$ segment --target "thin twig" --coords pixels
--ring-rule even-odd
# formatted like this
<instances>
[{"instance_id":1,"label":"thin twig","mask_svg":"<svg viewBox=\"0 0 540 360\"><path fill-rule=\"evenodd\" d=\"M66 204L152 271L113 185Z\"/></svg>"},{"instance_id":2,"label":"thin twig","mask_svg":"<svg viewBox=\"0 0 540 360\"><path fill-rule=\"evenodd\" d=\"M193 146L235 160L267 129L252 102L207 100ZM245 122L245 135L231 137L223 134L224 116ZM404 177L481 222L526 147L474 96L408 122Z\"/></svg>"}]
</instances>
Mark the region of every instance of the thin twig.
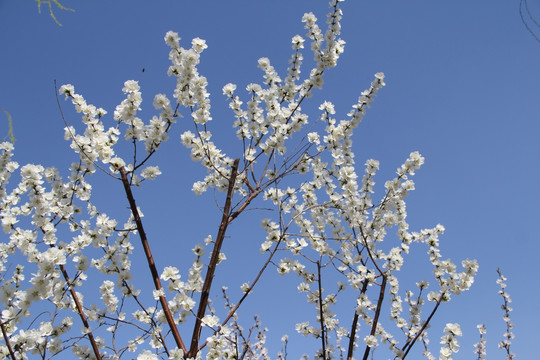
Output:
<instances>
[{"instance_id":1,"label":"thin twig","mask_svg":"<svg viewBox=\"0 0 540 360\"><path fill-rule=\"evenodd\" d=\"M522 9L524 4L526 9L529 16L536 25L538 26L537 22L531 14L529 10L528 5L526 0L520 0L519 8L519 12L521 20L523 24L531 35L534 37L537 42L540 42L540 38L538 37L527 23L525 20Z\"/></svg>"}]
</instances>

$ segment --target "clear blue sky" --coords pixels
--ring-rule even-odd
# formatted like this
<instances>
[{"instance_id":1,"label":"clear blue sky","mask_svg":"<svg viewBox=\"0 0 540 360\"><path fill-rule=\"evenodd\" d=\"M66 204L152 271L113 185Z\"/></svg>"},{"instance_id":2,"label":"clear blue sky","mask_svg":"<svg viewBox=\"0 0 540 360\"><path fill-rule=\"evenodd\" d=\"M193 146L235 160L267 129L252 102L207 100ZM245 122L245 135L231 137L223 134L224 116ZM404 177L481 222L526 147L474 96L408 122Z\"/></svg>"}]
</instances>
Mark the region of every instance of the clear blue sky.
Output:
<instances>
[{"instance_id":1,"label":"clear blue sky","mask_svg":"<svg viewBox=\"0 0 540 360\"><path fill-rule=\"evenodd\" d=\"M513 300L514 341L513 352L523 359L538 358L540 276L538 225L540 221L540 45L527 31L519 19L519 1L347 0L342 6L344 13L342 37L348 44L337 68L327 72L325 87L311 102L313 120L318 115L317 106L324 100L334 101L339 118L344 118L362 90L368 88L374 72L384 71L387 85L380 92L356 134L355 142L358 164L371 157L382 161L377 183L384 184L411 151L419 150L427 161L415 178L417 188L408 199L409 222L417 229L442 223L447 230L442 240L442 253L457 262L466 258L477 258L481 269L473 288L442 308L431 331L432 345L436 349L445 322L461 322L464 335L459 359L474 358L472 344L478 341L476 323L486 323L489 359L504 359L504 353L495 347L504 331L495 270L500 267L509 279L507 286ZM62 28L49 17L45 6L40 16L32 0L0 0L0 106L13 116L16 145L16 160L22 163L39 163L65 170L73 160L68 144L63 139L63 124L56 104L54 84L71 83L89 102L111 111L124 98L121 90L126 79L139 80L143 94L143 114L151 114L151 100L157 92L171 93L175 82L167 77L168 49L162 39L167 30L177 31L186 47L194 36L205 39L209 47L203 54L200 72L209 79L216 141L233 155L239 150L231 126L233 117L221 92L222 85L233 81L242 90L248 83L261 81L256 59L267 56L281 73L286 69L292 36L305 33L300 19L305 12L312 11L323 21L328 10L326 1L300 0L291 1L81 0L66 0L62 3L77 12L55 11ZM165 239L156 249L156 261L162 266L188 260L190 246L217 231L219 216L212 195L197 198L190 191L191 183L205 174L178 142L179 126L155 162L163 167L163 179L147 186L137 195L152 235ZM278 279L272 269L243 312L248 327L251 311L259 312L269 331L270 354L275 357L282 333L294 334L294 323L303 320L297 307L304 299L283 294L294 290L296 278ZM258 219L268 215L252 212L231 227L227 269L232 279L231 289L253 277L238 269L264 260L257 250L261 240ZM124 213L127 203L121 196L120 183L105 182L94 190L99 202L118 197L118 203L109 203L111 213ZM311 354L310 343L298 338L290 344L291 360L305 352ZM78 120L68 102L61 102L72 124ZM540 20L540 1L529 0L530 9ZM182 130L191 126L181 123Z\"/></svg>"}]
</instances>

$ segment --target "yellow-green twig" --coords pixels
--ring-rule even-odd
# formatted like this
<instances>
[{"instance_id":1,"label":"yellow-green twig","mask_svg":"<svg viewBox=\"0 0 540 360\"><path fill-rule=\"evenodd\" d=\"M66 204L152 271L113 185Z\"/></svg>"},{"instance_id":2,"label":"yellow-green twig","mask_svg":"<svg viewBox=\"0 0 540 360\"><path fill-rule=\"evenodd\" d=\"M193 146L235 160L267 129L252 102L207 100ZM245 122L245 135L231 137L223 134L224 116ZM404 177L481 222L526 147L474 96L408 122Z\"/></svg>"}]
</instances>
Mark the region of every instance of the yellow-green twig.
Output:
<instances>
[{"instance_id":1,"label":"yellow-green twig","mask_svg":"<svg viewBox=\"0 0 540 360\"><path fill-rule=\"evenodd\" d=\"M53 11L53 2L59 9L69 11L74 11L74 9L68 8L60 4L58 0L34 0L37 2L38 6L38 12L41 13L41 5L43 4L47 4L49 8L50 15L56 23L60 26L62 26L62 25L56 18Z\"/></svg>"},{"instance_id":2,"label":"yellow-green twig","mask_svg":"<svg viewBox=\"0 0 540 360\"><path fill-rule=\"evenodd\" d=\"M6 115L8 119L8 135L5 137L9 136L10 140L12 143L13 144L15 143L15 139L14 135L13 130L12 118L9 112L8 113L5 109L1 109Z\"/></svg>"}]
</instances>

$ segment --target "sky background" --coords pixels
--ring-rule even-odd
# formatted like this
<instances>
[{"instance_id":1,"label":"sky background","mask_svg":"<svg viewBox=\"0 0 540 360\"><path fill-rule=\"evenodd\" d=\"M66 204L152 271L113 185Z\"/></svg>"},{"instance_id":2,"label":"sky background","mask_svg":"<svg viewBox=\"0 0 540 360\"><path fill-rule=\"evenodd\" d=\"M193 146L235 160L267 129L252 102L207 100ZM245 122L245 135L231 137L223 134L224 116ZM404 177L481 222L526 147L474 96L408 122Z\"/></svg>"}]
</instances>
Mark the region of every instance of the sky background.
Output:
<instances>
[{"instance_id":1,"label":"sky background","mask_svg":"<svg viewBox=\"0 0 540 360\"><path fill-rule=\"evenodd\" d=\"M513 301L514 342L511 349L522 359L537 358L540 335L539 284L540 124L540 44L528 33L519 16L519 0L506 1L348 0L343 3L342 38L348 43L337 67L326 73L325 85L303 109L316 120L319 104L326 99L336 104L337 118L342 119L379 70L385 73L387 85L378 94L353 140L359 172L368 157L380 160L382 168L375 180L382 186L412 151L419 150L427 161L415 177L416 189L408 198L408 217L412 230L443 224L447 230L441 241L442 254L458 263L463 259L476 258L481 266L474 288L441 307L431 333L433 352L438 354L438 340L446 322L461 322L464 334L458 359L472 359L473 344L479 340L475 324L486 323L489 359L506 358L496 346L505 330L496 282L498 266L508 278L508 290ZM227 82L237 83L240 97L247 83L262 81L256 59L268 56L280 74L284 74L290 54L290 39L297 34L306 35L300 17L310 10L323 22L328 10L327 1L302 0L286 1L198 1L172 0L142 1L66 0L62 3L76 12L55 11L61 27L50 18L46 4L39 15L34 0L0 0L0 106L12 115L16 140L15 158L20 164L35 163L57 167L64 173L74 158L63 136L64 126L56 103L54 80L60 85L70 82L87 101L111 112L123 100L122 85L128 79L138 80L143 94L143 116L153 116L151 101L156 93L172 94L175 82L166 76L169 50L162 39L169 29L178 32L186 48L195 36L206 40L209 48L203 53L199 72L208 78L214 119L210 125L218 144L235 156L241 149L232 129L233 116L220 90ZM171 139L154 160L165 173L159 181L146 184L135 195L144 213L149 235L161 240L153 245L158 266L175 265L184 269L191 256L189 249L209 234L215 235L220 217L212 193L197 198L190 190L193 182L202 178L205 170L190 160L188 151L178 142L180 132L191 127L186 116L171 134ZM303 313L304 295L295 296L296 277L279 278L272 269L241 313L249 326L251 313L260 313L264 325L269 328L268 343L273 358L279 349L279 340L284 333L294 334L294 323L314 318L312 312ZM258 224L268 213L253 211L232 225L224 250L229 259L217 281L228 282L233 290L256 274L251 269L265 259L258 251L263 235ZM94 192L97 202L112 213L125 214L127 204L120 184L108 179L97 179ZM288 345L291 360L304 353L313 354L314 343L297 338ZM79 122L70 102L60 102L71 124ZM529 9L540 19L540 0L529 0ZM408 278L404 273L406 282L430 279L431 273ZM1 133L7 133L7 120L2 114ZM304 53L306 61L313 59L309 50ZM151 278L141 272L141 283ZM419 254L427 250L418 246Z\"/></svg>"}]
</instances>

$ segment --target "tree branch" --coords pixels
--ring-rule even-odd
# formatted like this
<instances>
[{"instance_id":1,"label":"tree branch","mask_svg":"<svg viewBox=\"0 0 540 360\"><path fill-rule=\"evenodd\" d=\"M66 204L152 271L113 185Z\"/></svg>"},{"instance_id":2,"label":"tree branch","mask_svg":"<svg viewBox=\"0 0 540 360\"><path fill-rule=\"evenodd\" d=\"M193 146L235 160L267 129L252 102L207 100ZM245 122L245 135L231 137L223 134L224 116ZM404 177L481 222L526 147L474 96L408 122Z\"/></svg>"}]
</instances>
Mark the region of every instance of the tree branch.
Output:
<instances>
[{"instance_id":1,"label":"tree branch","mask_svg":"<svg viewBox=\"0 0 540 360\"><path fill-rule=\"evenodd\" d=\"M80 318L83 323L84 327L90 330L90 327L86 317L84 313L83 307L79 300L79 299L74 289L71 285L71 281L63 265L59 265L61 271L68 287L69 287L69 291L73 299L78 313ZM101 360L101 358L97 344L93 335L91 331L86 334L87 335L91 344L92 349L97 360Z\"/></svg>"},{"instance_id":2,"label":"tree branch","mask_svg":"<svg viewBox=\"0 0 540 360\"><path fill-rule=\"evenodd\" d=\"M323 352L322 358L325 360L327 359L326 354L326 337L324 321L323 305L322 294L322 287L321 282L322 284L321 273L321 268L320 261L316 261L317 265L318 276L317 280L318 284L319 309L319 313L321 329L322 352Z\"/></svg>"},{"instance_id":3,"label":"tree branch","mask_svg":"<svg viewBox=\"0 0 540 360\"><path fill-rule=\"evenodd\" d=\"M351 328L350 338L348 347L347 358L349 360L353 360L354 349L354 345L359 315L355 308L355 314L353 318L353 322ZM367 279L364 279L362 288L360 294L364 294L366 292L369 282Z\"/></svg>"},{"instance_id":4,"label":"tree branch","mask_svg":"<svg viewBox=\"0 0 540 360\"><path fill-rule=\"evenodd\" d=\"M163 289L159 277L151 251L146 234L143 227L131 189L125 168L121 167L119 170L121 175L121 179L130 205L131 211L137 226L137 228L141 241L147 260L148 264L154 283L156 290L161 293L159 300L165 315L167 322L172 333L178 348L182 349L186 353L187 351L185 346L179 333L170 310L166 299L163 293Z\"/></svg>"},{"instance_id":5,"label":"tree branch","mask_svg":"<svg viewBox=\"0 0 540 360\"><path fill-rule=\"evenodd\" d=\"M2 333L3 336L5 340L5 342L9 352L12 359L12 360L16 360L17 359L14 352L8 337L7 332L5 327L5 323L1 320L1 316L0 318L0 326Z\"/></svg>"},{"instance_id":6,"label":"tree branch","mask_svg":"<svg viewBox=\"0 0 540 360\"><path fill-rule=\"evenodd\" d=\"M445 292L442 292L434 308L428 318L424 323L420 330L421 331L418 331L412 342L408 342L403 346L402 351L405 351L401 359L405 359L411 349L414 345L417 340L422 334L428 325L431 319L434 315L438 308L442 300L445 295Z\"/></svg>"},{"instance_id":7,"label":"tree branch","mask_svg":"<svg viewBox=\"0 0 540 360\"><path fill-rule=\"evenodd\" d=\"M282 239L280 239L272 251L259 272L249 287L245 292L238 302L229 312L226 318L222 322L220 326L214 331L214 334L218 333L229 321L234 315L243 302L247 297L258 282L264 272L274 256L278 249L279 244L281 243ZM199 347L199 351L204 348L208 344L206 342Z\"/></svg>"},{"instance_id":8,"label":"tree branch","mask_svg":"<svg viewBox=\"0 0 540 360\"><path fill-rule=\"evenodd\" d=\"M382 274L382 282L379 296L376 311L371 330L370 334L371 336L375 335L376 330L381 310L384 297L387 278L385 274ZM370 347L366 345L365 351L364 353L363 360L367 360L370 352Z\"/></svg>"},{"instance_id":9,"label":"tree branch","mask_svg":"<svg viewBox=\"0 0 540 360\"><path fill-rule=\"evenodd\" d=\"M229 216L236 178L240 159L236 158L231 169L231 174L229 180L229 185L221 222L219 228L216 240L204 282L194 327L190 348L187 357L190 358L195 358L198 351L198 344L202 327L202 318L204 317L208 302L209 294L213 279L216 266L219 260L220 251L228 225L232 219Z\"/></svg>"}]
</instances>

